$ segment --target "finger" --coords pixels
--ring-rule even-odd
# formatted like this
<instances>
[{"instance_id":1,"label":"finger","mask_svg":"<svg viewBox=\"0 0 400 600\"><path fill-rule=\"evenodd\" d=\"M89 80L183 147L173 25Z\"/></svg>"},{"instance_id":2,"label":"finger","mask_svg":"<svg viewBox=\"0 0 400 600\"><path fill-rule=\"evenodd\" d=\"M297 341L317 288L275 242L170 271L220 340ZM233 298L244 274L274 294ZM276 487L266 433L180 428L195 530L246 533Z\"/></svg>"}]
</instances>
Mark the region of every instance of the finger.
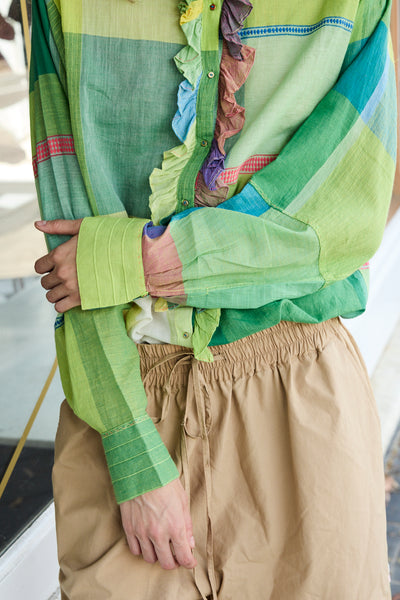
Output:
<instances>
[{"instance_id":1,"label":"finger","mask_svg":"<svg viewBox=\"0 0 400 600\"><path fill-rule=\"evenodd\" d=\"M79 296L73 295L72 296L68 296L59 301L56 302L54 306L56 311L60 313L64 313L72 308L76 307L81 305L81 301Z\"/></svg>"},{"instance_id":2,"label":"finger","mask_svg":"<svg viewBox=\"0 0 400 600\"><path fill-rule=\"evenodd\" d=\"M50 273L41 278L41 284L44 289L49 290L53 289L54 287L58 285L62 282L52 270Z\"/></svg>"},{"instance_id":3,"label":"finger","mask_svg":"<svg viewBox=\"0 0 400 600\"><path fill-rule=\"evenodd\" d=\"M47 291L46 297L49 302L54 303L68 296L68 291L65 285L61 284L60 284L51 289L48 293Z\"/></svg>"},{"instance_id":4,"label":"finger","mask_svg":"<svg viewBox=\"0 0 400 600\"><path fill-rule=\"evenodd\" d=\"M36 273L40 274L44 274L49 272L53 269L55 265L54 260L51 254L47 254L36 261L34 266Z\"/></svg>"},{"instance_id":5,"label":"finger","mask_svg":"<svg viewBox=\"0 0 400 600\"><path fill-rule=\"evenodd\" d=\"M55 274L54 270L49 272L48 274L41 278L40 282L42 286L45 290L51 290L62 282L60 278Z\"/></svg>"},{"instance_id":6,"label":"finger","mask_svg":"<svg viewBox=\"0 0 400 600\"><path fill-rule=\"evenodd\" d=\"M130 550L133 555L140 556L142 554L140 544L136 536L127 536L127 540L128 544Z\"/></svg>"},{"instance_id":7,"label":"finger","mask_svg":"<svg viewBox=\"0 0 400 600\"><path fill-rule=\"evenodd\" d=\"M161 567L167 570L171 570L175 568L179 565L173 554L171 550L169 539L166 538L165 540L156 542L157 541L152 540L153 545L159 562Z\"/></svg>"},{"instance_id":8,"label":"finger","mask_svg":"<svg viewBox=\"0 0 400 600\"><path fill-rule=\"evenodd\" d=\"M55 234L62 235L75 235L79 233L80 227L83 219L70 220L64 219L56 219L58 220L46 221L39 221L35 222L35 227L39 230L43 232L51 235Z\"/></svg>"},{"instance_id":9,"label":"finger","mask_svg":"<svg viewBox=\"0 0 400 600\"><path fill-rule=\"evenodd\" d=\"M153 564L158 561L157 560L157 556L156 552L152 543L148 538L146 539L142 539L138 538L139 540L141 551L142 556L145 561Z\"/></svg>"},{"instance_id":10,"label":"finger","mask_svg":"<svg viewBox=\"0 0 400 600\"><path fill-rule=\"evenodd\" d=\"M197 563L195 558L192 553L192 550L186 535L186 533L183 529L180 533L180 535L171 540L174 549L175 555L176 560L178 564L188 569L191 569L195 567Z\"/></svg>"}]
</instances>

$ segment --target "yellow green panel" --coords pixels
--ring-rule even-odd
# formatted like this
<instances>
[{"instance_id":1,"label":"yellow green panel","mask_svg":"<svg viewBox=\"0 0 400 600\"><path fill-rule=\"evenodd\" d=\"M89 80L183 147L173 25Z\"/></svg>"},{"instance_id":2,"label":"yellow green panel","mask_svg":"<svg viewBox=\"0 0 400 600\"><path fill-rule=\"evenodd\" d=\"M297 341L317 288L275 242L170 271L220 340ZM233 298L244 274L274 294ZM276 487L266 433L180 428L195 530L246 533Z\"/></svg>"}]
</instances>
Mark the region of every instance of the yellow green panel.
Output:
<instances>
[{"instance_id":1,"label":"yellow green panel","mask_svg":"<svg viewBox=\"0 0 400 600\"><path fill-rule=\"evenodd\" d=\"M359 137L359 143L353 146L343 158L339 165L302 209L295 215L298 219L311 224L321 240L320 271L327 282L344 278L353 272L370 258L370 247L378 248L386 221L387 205L390 200L394 169L394 163L379 140L366 126ZM348 247L349 239L358 251L343 255L342 247ZM360 203L348 201L352 196L360 198ZM319 215L318 224L312 219L315 214ZM380 163L380 169L375 168L378 159ZM358 228L353 227L355 222L359 223Z\"/></svg>"},{"instance_id":2,"label":"yellow green panel","mask_svg":"<svg viewBox=\"0 0 400 600\"><path fill-rule=\"evenodd\" d=\"M176 43L184 45L186 41L179 24L180 15L177 0L165 0L161 3L157 0L137 0L133 3L128 0L85 0L80 2L68 0L72 7L64 0L63 13L67 12L71 17L68 23L67 31L97 36ZM82 29L78 19L74 22L74 8L77 3L82 5ZM157 14L161 9L163 14L161 20Z\"/></svg>"},{"instance_id":3,"label":"yellow green panel","mask_svg":"<svg viewBox=\"0 0 400 600\"><path fill-rule=\"evenodd\" d=\"M62 28L64 33L68 32L75 33L81 33L82 27L82 6L83 0L60 0L60 13L62 17Z\"/></svg>"},{"instance_id":4,"label":"yellow green panel","mask_svg":"<svg viewBox=\"0 0 400 600\"><path fill-rule=\"evenodd\" d=\"M34 128L34 135L36 143L50 136L71 134L71 126L69 118L69 111L67 102L64 96L60 92L60 86L58 76L52 73L48 74L40 75L39 80L35 82L34 91L30 93L31 100L34 93L36 102L31 101L30 106L32 128ZM45 103L45 111L42 110L42 103Z\"/></svg>"},{"instance_id":5,"label":"yellow green panel","mask_svg":"<svg viewBox=\"0 0 400 600\"><path fill-rule=\"evenodd\" d=\"M218 51L219 47L219 25L222 2L223 1L215 2L216 7L214 11L209 9L210 2L206 1L204 2L202 22L202 51Z\"/></svg>"},{"instance_id":6,"label":"yellow green panel","mask_svg":"<svg viewBox=\"0 0 400 600\"><path fill-rule=\"evenodd\" d=\"M331 16L339 16L353 21L359 4L359 0L328 0L323 3L312 0L304 0L301 2L293 2L293 0L252 0L253 10L249 16L245 23L245 27L253 27L265 25L287 25L291 24L306 25L311 25L318 22L322 19Z\"/></svg>"}]
</instances>

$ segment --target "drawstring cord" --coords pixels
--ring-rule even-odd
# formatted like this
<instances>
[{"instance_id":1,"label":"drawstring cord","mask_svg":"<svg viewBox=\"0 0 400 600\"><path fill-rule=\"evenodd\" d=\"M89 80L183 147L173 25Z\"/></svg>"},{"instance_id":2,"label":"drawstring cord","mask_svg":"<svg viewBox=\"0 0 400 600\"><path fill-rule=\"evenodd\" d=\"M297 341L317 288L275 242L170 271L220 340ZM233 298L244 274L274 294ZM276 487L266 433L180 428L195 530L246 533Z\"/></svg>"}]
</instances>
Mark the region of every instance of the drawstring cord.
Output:
<instances>
[{"instance_id":1,"label":"drawstring cord","mask_svg":"<svg viewBox=\"0 0 400 600\"><path fill-rule=\"evenodd\" d=\"M213 532L211 516L211 495L212 489L211 466L211 457L209 439L208 434L211 427L211 422L207 428L205 402L201 392L200 373L197 359L193 359L192 364L194 395L196 405L198 421L200 425L200 436L202 440L202 445L203 471L205 483L205 488L207 512L207 541L206 545L207 559L207 571L211 588L213 600L217 600L217 595L213 547Z\"/></svg>"},{"instance_id":2,"label":"drawstring cord","mask_svg":"<svg viewBox=\"0 0 400 600\"><path fill-rule=\"evenodd\" d=\"M201 373L198 360L194 358L193 352L186 350L182 350L164 357L154 364L142 379L145 384L150 373L160 366L172 360L178 359L172 368L166 386L167 394L167 402L163 403L161 419L165 417L168 408L170 392L169 394L172 377L177 367L185 363L191 366L188 381L188 390L193 389L193 395L189 393L187 395L184 418L181 424L181 449L182 471L185 489L189 499L189 506L191 498L189 464L187 442L187 437L194 439L201 437L205 499L207 518L206 552L207 560L207 573L212 595L212 600L217 600L217 585L215 571L213 548L213 531L211 515L212 510L211 503L212 482L211 471L211 455L208 434L211 428L211 419L207 412L205 400L202 390ZM209 600L203 592L198 580L197 567L194 571L195 584L203 600ZM214 356L214 360L222 359L222 356ZM203 379L203 387L205 390L205 384Z\"/></svg>"}]
</instances>

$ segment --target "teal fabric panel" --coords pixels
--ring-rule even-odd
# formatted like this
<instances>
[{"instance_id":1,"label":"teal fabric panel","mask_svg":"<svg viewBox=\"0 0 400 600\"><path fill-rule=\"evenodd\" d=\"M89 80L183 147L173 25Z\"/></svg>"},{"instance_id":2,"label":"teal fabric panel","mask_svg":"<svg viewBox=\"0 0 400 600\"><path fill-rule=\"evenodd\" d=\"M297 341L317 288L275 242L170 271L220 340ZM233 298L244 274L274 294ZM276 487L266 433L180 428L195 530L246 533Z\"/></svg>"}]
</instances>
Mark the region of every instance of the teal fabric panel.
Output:
<instances>
[{"instance_id":1,"label":"teal fabric panel","mask_svg":"<svg viewBox=\"0 0 400 600\"><path fill-rule=\"evenodd\" d=\"M256 309L246 310L222 309L220 323L214 334L210 344L212 346L229 343L236 340L273 326L282 321L313 323L321 322L339 315L346 318L352 318L363 313L366 307L368 292L365 281L361 273L358 271L345 280L339 281L312 294L295 299L285 299L277 301Z\"/></svg>"},{"instance_id":2,"label":"teal fabric panel","mask_svg":"<svg viewBox=\"0 0 400 600\"><path fill-rule=\"evenodd\" d=\"M80 95L80 104L82 131L85 145L85 158L100 215L126 210L129 216L149 218L148 200L150 195L149 177L153 169L161 166L163 151L180 143L172 129L172 120L176 111L178 87L182 79L173 62L174 55L180 50L181 45L141 40L116 39L83 35Z\"/></svg>"},{"instance_id":3,"label":"teal fabric panel","mask_svg":"<svg viewBox=\"0 0 400 600\"><path fill-rule=\"evenodd\" d=\"M361 114L369 101L381 77L385 67L387 52L386 54L388 30L385 24L381 22L357 59L357 69L353 69L349 68L347 72L343 74L335 88L339 92L347 97L360 114ZM368 77L363 76L368 71Z\"/></svg>"},{"instance_id":4,"label":"teal fabric panel","mask_svg":"<svg viewBox=\"0 0 400 600\"><path fill-rule=\"evenodd\" d=\"M34 62L33 67L30 72L30 89L32 90L35 82L41 74L56 73L56 69L51 54L49 46L50 35L51 37L49 20L45 5L37 0L32 0L32 21L35 25L32 29L32 43L39 51L36 52L36 58Z\"/></svg>"}]
</instances>

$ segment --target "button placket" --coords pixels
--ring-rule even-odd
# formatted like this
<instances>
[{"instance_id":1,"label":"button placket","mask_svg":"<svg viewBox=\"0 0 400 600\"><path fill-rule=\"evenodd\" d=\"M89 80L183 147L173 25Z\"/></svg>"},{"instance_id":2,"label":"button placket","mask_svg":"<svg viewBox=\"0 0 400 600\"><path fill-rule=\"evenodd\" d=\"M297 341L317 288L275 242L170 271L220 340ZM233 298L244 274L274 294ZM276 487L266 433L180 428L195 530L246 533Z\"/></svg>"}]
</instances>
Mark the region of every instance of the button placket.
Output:
<instances>
[{"instance_id":1,"label":"button placket","mask_svg":"<svg viewBox=\"0 0 400 600\"><path fill-rule=\"evenodd\" d=\"M195 150L193 157L193 167L195 162L194 158L198 164L196 172L196 177L210 149L214 133L215 124L212 125L210 115L214 112L209 109L213 94L212 90L216 87L219 70L218 42L219 34L219 24L221 7L221 3L217 1L205 4L203 10L203 32L207 31L209 35L205 34L203 39L207 40L203 49L203 41L201 50L203 59L203 50L207 53L204 54L205 59L203 65L203 74L201 80L199 97L203 102L197 102L196 111L197 121L202 125L197 130L198 136L196 142L197 150ZM194 205L191 197L192 191L186 182L179 183L178 190L178 194L180 197L178 206L182 212ZM187 170L186 175L191 178L195 173L195 168Z\"/></svg>"}]
</instances>

